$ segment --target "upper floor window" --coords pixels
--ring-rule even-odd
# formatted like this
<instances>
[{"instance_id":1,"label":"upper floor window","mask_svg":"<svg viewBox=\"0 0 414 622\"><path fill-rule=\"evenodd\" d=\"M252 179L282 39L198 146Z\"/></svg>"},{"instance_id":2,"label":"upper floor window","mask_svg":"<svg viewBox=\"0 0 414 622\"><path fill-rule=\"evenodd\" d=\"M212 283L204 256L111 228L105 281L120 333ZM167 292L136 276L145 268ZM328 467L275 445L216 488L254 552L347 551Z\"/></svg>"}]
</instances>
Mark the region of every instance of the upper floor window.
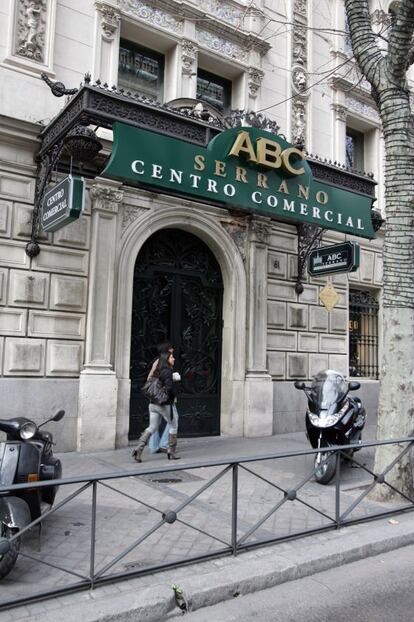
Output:
<instances>
[{"instance_id":1,"label":"upper floor window","mask_svg":"<svg viewBox=\"0 0 414 622\"><path fill-rule=\"evenodd\" d=\"M163 101L164 56L162 55L123 39L121 39L120 44L118 72L118 88L123 88L124 90L143 95L158 101Z\"/></svg>"},{"instance_id":2,"label":"upper floor window","mask_svg":"<svg viewBox=\"0 0 414 622\"><path fill-rule=\"evenodd\" d=\"M349 167L360 170L364 170L364 133L348 128L346 130L346 165Z\"/></svg>"},{"instance_id":3,"label":"upper floor window","mask_svg":"<svg viewBox=\"0 0 414 622\"><path fill-rule=\"evenodd\" d=\"M231 89L232 85L231 81L210 73L199 68L197 75L197 99L204 101L218 109L220 112L225 113L229 111L231 104Z\"/></svg>"}]
</instances>

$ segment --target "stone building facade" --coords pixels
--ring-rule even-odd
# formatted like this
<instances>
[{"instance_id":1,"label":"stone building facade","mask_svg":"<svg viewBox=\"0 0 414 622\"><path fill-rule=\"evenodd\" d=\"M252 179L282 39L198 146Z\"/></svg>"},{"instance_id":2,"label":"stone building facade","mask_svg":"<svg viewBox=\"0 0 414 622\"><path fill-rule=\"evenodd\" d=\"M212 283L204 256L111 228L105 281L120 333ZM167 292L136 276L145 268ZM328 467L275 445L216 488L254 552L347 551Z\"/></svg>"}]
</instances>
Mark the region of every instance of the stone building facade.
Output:
<instances>
[{"instance_id":1,"label":"stone building facade","mask_svg":"<svg viewBox=\"0 0 414 622\"><path fill-rule=\"evenodd\" d=\"M216 351L216 427L212 433L257 436L303 429L303 402L291 383L294 378L308 379L320 369L334 368L350 375L350 291L363 292L381 305L381 233L375 240L347 237L361 244L361 266L356 272L334 276L332 280L341 300L330 313L318 298L328 279L303 276L303 293L297 294L299 239L297 225L262 216L245 214L217 205L124 184L99 176L112 147L112 133L103 120L96 132L104 147L95 163L76 169L86 177L86 205L80 219L53 233L38 233L39 254L29 256L26 245L33 237L33 205L42 170L37 154L55 141L67 120L76 121L77 89L80 83L95 84L93 93L112 91L99 110L101 120L114 114L114 101L123 102L123 115L135 105L141 127L195 141L221 131L216 119L225 119L232 110L256 112L249 120L281 131L291 143L307 150L311 164L324 168L326 179L344 179L357 191L375 186L367 174L343 169L346 162L374 174L378 208L383 209L382 163L383 149L379 120L366 84L360 80L348 48L342 0L323 3L311 0L204 1L202 10L196 1L163 0L11 0L0 7L0 78L3 85L0 111L0 350L3 417L26 414L38 422L62 406L67 412L58 449L90 451L126 445L131 434L132 361L146 354L134 351L134 321L141 300L134 287L135 268L152 236L163 231L181 231L201 241L218 263L222 281L220 304L221 336ZM146 72L158 71L160 106L121 89L122 50L148 64ZM378 388L379 349L370 348L372 370L357 369L372 417ZM65 175L71 162L63 154L48 160L50 184ZM195 413L196 391L188 400L188 420L209 416L208 398ZM323 245L344 241L344 234L324 230ZM373 22L385 20L387 15L373 2ZM217 115L211 100L222 97L223 110ZM366 338L378 340L381 327L377 326ZM198 378L214 373L211 367L200 368ZM201 431L189 421L188 434ZM207 97L197 97L206 85ZM154 89L155 74L147 82ZM197 378L195 367L188 378Z\"/></svg>"}]
</instances>

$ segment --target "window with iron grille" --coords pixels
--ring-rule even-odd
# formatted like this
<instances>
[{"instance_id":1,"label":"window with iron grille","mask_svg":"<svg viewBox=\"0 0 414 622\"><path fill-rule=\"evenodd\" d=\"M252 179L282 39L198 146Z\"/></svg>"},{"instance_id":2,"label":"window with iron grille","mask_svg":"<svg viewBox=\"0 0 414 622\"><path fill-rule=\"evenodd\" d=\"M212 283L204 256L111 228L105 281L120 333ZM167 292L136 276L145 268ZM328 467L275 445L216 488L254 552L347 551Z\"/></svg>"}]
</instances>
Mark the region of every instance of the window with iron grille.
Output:
<instances>
[{"instance_id":1,"label":"window with iron grille","mask_svg":"<svg viewBox=\"0 0 414 622\"><path fill-rule=\"evenodd\" d=\"M364 134L355 130L346 127L346 165L351 168L362 170L364 169Z\"/></svg>"},{"instance_id":2,"label":"window with iron grille","mask_svg":"<svg viewBox=\"0 0 414 622\"><path fill-rule=\"evenodd\" d=\"M378 379L379 375L378 358L378 315L379 303L374 293L368 290L349 290L349 375L354 376Z\"/></svg>"},{"instance_id":3,"label":"window with iron grille","mask_svg":"<svg viewBox=\"0 0 414 622\"><path fill-rule=\"evenodd\" d=\"M164 57L160 54L121 38L119 53L118 76L118 87L133 93L137 93L158 101L163 101Z\"/></svg>"},{"instance_id":4,"label":"window with iron grille","mask_svg":"<svg viewBox=\"0 0 414 622\"><path fill-rule=\"evenodd\" d=\"M197 78L197 98L208 103L224 113L230 109L231 101L231 89L232 85L231 81L225 79L219 76L210 73L201 69L198 69Z\"/></svg>"}]
</instances>

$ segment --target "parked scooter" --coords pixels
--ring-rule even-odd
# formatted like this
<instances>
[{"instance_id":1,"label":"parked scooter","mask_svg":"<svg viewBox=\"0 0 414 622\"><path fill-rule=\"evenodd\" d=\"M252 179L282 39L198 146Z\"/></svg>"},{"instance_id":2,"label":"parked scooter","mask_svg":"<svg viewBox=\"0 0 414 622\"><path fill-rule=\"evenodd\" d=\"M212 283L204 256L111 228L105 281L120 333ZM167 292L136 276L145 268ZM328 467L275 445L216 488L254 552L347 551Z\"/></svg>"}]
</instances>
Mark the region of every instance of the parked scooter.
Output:
<instances>
[{"instance_id":1,"label":"parked scooter","mask_svg":"<svg viewBox=\"0 0 414 622\"><path fill-rule=\"evenodd\" d=\"M48 480L56 480L61 478L62 470L61 462L53 454L53 435L49 432L39 429L51 421L60 421L65 414L65 410L59 410L54 416L38 426L32 421L23 417L6 420L0 420L0 431L7 433L7 441L0 443L0 486ZM0 579L6 576L12 569L17 559L20 548L20 538L9 539L41 515L44 504L53 505L57 490L56 485L37 489L28 489L13 493L0 493Z\"/></svg>"},{"instance_id":2,"label":"parked scooter","mask_svg":"<svg viewBox=\"0 0 414 622\"><path fill-rule=\"evenodd\" d=\"M341 373L333 370L327 370L317 373L309 387L303 382L295 380L294 387L305 392L308 402L308 408L306 412L306 428L307 436L313 448L323 448L336 445L343 446L361 443L361 434L365 424L366 414L360 398L348 396L349 391L354 391L360 389L360 383L355 381L348 382ZM322 484L328 484L336 473L336 456L326 452L320 452L315 455L315 480ZM356 449L348 450L351 455Z\"/></svg>"}]
</instances>

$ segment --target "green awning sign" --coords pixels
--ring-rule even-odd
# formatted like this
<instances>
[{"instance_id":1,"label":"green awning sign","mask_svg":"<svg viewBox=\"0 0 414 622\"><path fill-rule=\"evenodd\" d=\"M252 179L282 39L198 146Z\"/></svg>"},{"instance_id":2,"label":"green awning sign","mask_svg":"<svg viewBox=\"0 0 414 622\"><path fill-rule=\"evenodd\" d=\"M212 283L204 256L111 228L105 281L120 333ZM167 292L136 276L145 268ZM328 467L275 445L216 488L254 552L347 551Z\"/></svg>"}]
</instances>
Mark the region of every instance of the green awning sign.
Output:
<instances>
[{"instance_id":1,"label":"green awning sign","mask_svg":"<svg viewBox=\"0 0 414 622\"><path fill-rule=\"evenodd\" d=\"M43 197L40 213L40 224L42 229L48 232L57 230L77 219L83 210L84 206L85 184L83 178L69 175L60 182L48 190Z\"/></svg>"},{"instance_id":2,"label":"green awning sign","mask_svg":"<svg viewBox=\"0 0 414 622\"><path fill-rule=\"evenodd\" d=\"M375 238L371 221L371 210L373 198L314 180L310 167L302 152L277 135L255 128L242 127L230 129L219 134L204 148L179 140L116 122L113 127L114 141L111 157L102 175L125 183L182 195L204 202L218 204L231 209L240 209L293 223L304 222L366 238Z\"/></svg>"}]
</instances>

